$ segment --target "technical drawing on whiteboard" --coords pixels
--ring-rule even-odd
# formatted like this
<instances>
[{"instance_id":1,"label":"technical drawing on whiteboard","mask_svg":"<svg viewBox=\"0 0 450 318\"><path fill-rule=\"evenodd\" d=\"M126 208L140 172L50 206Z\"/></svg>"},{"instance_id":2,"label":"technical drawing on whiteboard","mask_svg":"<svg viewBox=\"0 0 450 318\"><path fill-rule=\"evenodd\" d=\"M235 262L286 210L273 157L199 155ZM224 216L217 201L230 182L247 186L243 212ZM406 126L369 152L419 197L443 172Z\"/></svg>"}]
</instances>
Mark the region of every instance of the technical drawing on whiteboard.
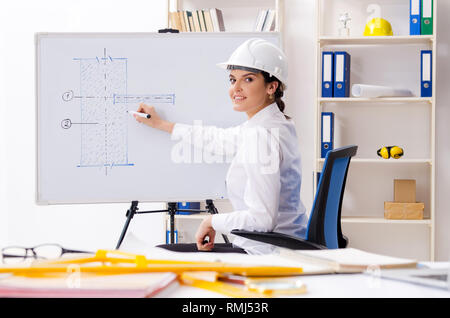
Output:
<instances>
[{"instance_id":1,"label":"technical drawing on whiteboard","mask_svg":"<svg viewBox=\"0 0 450 318\"><path fill-rule=\"evenodd\" d=\"M152 104L156 103L175 104L175 94L157 94L127 95L127 58L115 58L108 55L105 47L103 57L83 58L73 58L80 63L80 82L79 95L75 95L72 90L67 91L62 94L62 98L66 103L77 99L80 103L81 117L79 121L74 122L68 118L61 120L61 128L68 129L75 124L81 126L80 155L80 161L77 167L95 167L105 169L105 175L108 175L108 168L135 165L128 161L128 132L127 125L129 114L127 114L128 108L127 104L144 102Z\"/></svg>"}]
</instances>

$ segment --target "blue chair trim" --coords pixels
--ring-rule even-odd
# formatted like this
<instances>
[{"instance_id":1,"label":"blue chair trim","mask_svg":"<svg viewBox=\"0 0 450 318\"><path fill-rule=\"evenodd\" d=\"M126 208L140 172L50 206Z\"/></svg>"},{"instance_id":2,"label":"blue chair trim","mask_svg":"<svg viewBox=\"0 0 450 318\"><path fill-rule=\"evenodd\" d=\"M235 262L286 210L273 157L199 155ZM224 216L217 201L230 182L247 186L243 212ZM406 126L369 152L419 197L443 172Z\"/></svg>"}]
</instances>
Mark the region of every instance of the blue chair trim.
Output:
<instances>
[{"instance_id":1,"label":"blue chair trim","mask_svg":"<svg viewBox=\"0 0 450 318\"><path fill-rule=\"evenodd\" d=\"M339 248L338 235L338 220L339 214L335 211L339 211L339 207L341 199L341 193L349 162L350 158L339 158L335 159L331 176L325 213L324 227L324 231L326 246L330 249L334 249Z\"/></svg>"}]
</instances>

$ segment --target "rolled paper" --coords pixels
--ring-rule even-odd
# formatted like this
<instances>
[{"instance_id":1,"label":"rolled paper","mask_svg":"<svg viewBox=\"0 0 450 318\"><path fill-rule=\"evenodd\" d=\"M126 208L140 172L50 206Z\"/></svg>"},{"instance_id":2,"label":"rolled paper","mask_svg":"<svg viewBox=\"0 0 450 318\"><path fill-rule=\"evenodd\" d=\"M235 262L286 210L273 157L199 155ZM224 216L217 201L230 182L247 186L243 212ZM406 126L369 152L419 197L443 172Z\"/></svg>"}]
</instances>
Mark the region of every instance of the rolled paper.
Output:
<instances>
[{"instance_id":1,"label":"rolled paper","mask_svg":"<svg viewBox=\"0 0 450 318\"><path fill-rule=\"evenodd\" d=\"M352 95L355 97L373 98L380 97L409 97L413 96L412 92L408 89L392 88L392 87L372 85L360 84L353 84L352 87Z\"/></svg>"}]
</instances>

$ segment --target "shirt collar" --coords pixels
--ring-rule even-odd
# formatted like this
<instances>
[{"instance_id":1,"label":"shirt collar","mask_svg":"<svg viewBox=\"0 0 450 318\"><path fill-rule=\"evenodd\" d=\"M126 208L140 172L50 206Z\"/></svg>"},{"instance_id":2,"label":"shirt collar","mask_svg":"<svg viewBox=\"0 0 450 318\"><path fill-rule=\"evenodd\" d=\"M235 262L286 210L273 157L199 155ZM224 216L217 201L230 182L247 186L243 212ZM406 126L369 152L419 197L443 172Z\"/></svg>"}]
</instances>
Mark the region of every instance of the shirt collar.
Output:
<instances>
[{"instance_id":1,"label":"shirt collar","mask_svg":"<svg viewBox=\"0 0 450 318\"><path fill-rule=\"evenodd\" d=\"M273 103L265 107L252 116L253 117L247 120L247 124L256 124L261 121L267 118L269 118L280 112L280 111L276 103Z\"/></svg>"}]
</instances>

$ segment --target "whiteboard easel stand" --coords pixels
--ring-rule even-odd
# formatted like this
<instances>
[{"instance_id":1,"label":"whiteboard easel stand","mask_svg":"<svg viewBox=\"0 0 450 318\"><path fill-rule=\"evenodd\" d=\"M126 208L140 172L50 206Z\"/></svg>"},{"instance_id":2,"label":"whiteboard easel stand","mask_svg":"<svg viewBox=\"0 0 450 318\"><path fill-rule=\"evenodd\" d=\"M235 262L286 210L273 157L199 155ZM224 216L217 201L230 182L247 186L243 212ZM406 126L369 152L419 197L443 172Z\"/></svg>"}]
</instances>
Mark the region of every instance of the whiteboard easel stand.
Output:
<instances>
[{"instance_id":1,"label":"whiteboard easel stand","mask_svg":"<svg viewBox=\"0 0 450 318\"><path fill-rule=\"evenodd\" d=\"M206 202L206 210L190 209L178 209L176 202L168 202L168 209L164 210L160 210L144 211L138 212L138 201L132 201L130 208L126 211L126 221L122 230L119 240L115 249L119 249L122 242L124 238L130 223L135 214L155 213L168 212L170 217L170 244L175 244L175 239L174 235L175 231L175 214L178 212L207 212L211 214L217 214L218 212L217 208L214 205L213 200L207 199ZM230 243L226 235L222 234L225 243Z\"/></svg>"}]
</instances>

